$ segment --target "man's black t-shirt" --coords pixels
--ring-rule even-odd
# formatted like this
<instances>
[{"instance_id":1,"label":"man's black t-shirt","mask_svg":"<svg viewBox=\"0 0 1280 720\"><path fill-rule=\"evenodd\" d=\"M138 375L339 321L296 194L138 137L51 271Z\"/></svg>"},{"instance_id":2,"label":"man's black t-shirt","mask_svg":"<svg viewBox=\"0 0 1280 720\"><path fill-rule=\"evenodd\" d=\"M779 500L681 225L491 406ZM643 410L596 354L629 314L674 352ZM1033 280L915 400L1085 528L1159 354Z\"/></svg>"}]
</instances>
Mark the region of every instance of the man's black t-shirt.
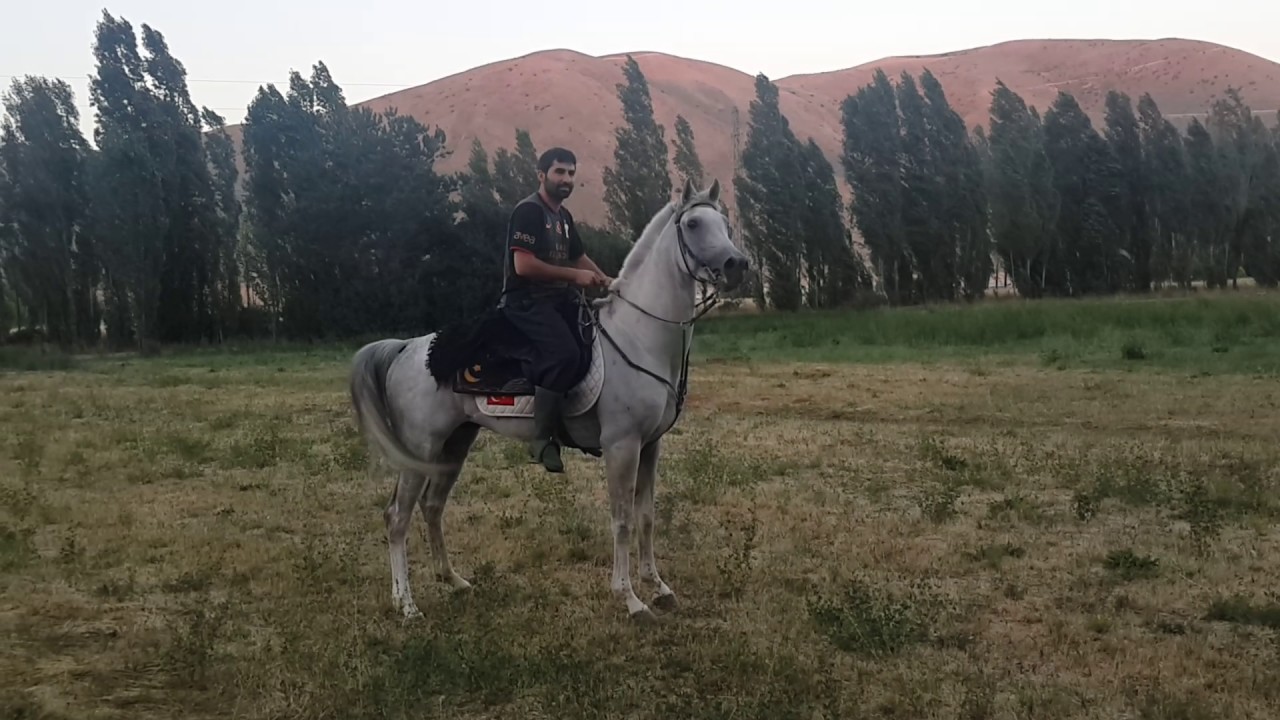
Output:
<instances>
[{"instance_id":1,"label":"man's black t-shirt","mask_svg":"<svg viewBox=\"0 0 1280 720\"><path fill-rule=\"evenodd\" d=\"M503 297L510 295L534 299L563 296L570 286L568 282L534 280L516 275L514 265L514 253L527 251L545 263L571 268L584 252L583 245L570 212L562 206L556 211L548 206L536 192L520 202L513 211L508 223L504 268Z\"/></svg>"}]
</instances>

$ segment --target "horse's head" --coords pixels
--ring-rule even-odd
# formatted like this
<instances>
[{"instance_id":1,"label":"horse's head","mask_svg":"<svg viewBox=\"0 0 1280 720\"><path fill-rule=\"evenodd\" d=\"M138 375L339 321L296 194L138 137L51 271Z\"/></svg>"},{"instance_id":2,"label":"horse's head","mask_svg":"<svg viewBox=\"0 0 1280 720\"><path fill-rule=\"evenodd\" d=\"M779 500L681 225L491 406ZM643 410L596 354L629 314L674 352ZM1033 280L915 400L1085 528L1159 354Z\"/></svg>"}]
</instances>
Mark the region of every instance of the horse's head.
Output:
<instances>
[{"instance_id":1,"label":"horse's head","mask_svg":"<svg viewBox=\"0 0 1280 720\"><path fill-rule=\"evenodd\" d=\"M697 278L708 281L729 291L742 283L749 265L748 259L732 242L726 217L722 213L720 202L720 184L717 178L706 191L696 191L691 181L687 180L682 192L681 202L674 219L676 225L684 269Z\"/></svg>"}]
</instances>

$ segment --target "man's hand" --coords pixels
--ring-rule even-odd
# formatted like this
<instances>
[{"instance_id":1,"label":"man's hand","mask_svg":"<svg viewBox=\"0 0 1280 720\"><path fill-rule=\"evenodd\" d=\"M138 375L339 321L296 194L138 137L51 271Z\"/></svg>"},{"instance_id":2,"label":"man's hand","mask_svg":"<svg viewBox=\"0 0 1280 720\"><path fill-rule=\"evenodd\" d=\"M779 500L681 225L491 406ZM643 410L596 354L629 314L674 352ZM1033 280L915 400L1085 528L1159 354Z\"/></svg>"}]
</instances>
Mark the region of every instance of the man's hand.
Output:
<instances>
[{"instance_id":1,"label":"man's hand","mask_svg":"<svg viewBox=\"0 0 1280 720\"><path fill-rule=\"evenodd\" d=\"M574 277L572 281L575 286L585 289L596 287L608 288L612 281L608 276L601 272L585 269L577 269Z\"/></svg>"},{"instance_id":2,"label":"man's hand","mask_svg":"<svg viewBox=\"0 0 1280 720\"><path fill-rule=\"evenodd\" d=\"M599 284L599 274L587 269L576 269L572 281L575 286L585 289L593 287Z\"/></svg>"},{"instance_id":3,"label":"man's hand","mask_svg":"<svg viewBox=\"0 0 1280 720\"><path fill-rule=\"evenodd\" d=\"M575 267L592 272L596 277L596 285L602 287L608 287L612 280L584 253L575 261Z\"/></svg>"}]
</instances>

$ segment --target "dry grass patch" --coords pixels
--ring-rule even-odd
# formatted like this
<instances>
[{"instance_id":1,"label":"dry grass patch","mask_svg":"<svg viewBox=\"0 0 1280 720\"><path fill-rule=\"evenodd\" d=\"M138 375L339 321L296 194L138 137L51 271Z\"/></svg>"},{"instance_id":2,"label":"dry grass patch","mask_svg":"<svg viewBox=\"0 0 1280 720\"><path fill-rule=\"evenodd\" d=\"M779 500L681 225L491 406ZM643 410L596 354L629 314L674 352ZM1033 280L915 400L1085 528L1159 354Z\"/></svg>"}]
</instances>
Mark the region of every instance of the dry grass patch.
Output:
<instances>
[{"instance_id":1,"label":"dry grass patch","mask_svg":"<svg viewBox=\"0 0 1280 720\"><path fill-rule=\"evenodd\" d=\"M416 517L409 551L422 622L406 625L392 612L381 510L392 484L371 468L348 418L341 361L272 357L270 363L88 362L66 373L0 375L0 716L26 718L373 718L398 717L715 718L1262 718L1280 714L1280 530L1280 417L1273 412L1280 394L1272 379L1054 370L720 363L696 369L688 413L666 443L658 491L660 568L683 604L658 628L633 628L608 590L611 547L600 462L571 452L567 476L550 476L525 463L518 445L483 434L444 517L454 564L476 587L461 596L432 581L423 523Z\"/></svg>"}]
</instances>

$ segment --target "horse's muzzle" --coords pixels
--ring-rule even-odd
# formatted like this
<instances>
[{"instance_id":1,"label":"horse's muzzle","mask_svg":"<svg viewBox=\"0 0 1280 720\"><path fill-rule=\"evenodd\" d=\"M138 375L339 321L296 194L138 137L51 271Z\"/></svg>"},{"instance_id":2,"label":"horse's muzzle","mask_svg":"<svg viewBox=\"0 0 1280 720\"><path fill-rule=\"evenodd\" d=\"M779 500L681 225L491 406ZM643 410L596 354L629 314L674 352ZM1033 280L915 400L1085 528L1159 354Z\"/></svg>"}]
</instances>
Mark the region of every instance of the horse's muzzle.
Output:
<instances>
[{"instance_id":1,"label":"horse's muzzle","mask_svg":"<svg viewBox=\"0 0 1280 720\"><path fill-rule=\"evenodd\" d=\"M745 278L749 267L749 261L745 255L735 254L725 260L722 270L722 274L725 279L725 289L730 290L734 289L741 285Z\"/></svg>"}]
</instances>

